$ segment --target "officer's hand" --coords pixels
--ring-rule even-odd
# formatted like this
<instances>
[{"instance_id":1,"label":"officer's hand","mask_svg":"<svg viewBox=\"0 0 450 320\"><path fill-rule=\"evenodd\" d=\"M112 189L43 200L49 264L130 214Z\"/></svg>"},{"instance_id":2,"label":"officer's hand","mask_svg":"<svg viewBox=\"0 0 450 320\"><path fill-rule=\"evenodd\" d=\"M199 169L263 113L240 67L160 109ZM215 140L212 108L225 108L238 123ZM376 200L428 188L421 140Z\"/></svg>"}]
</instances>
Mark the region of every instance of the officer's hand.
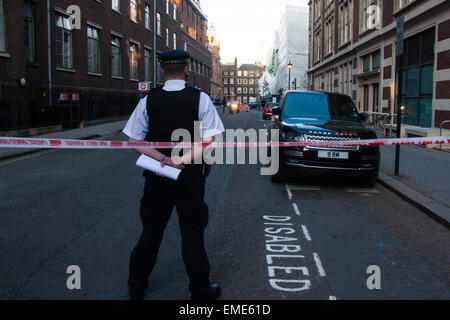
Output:
<instances>
[{"instance_id":1,"label":"officer's hand","mask_svg":"<svg viewBox=\"0 0 450 320\"><path fill-rule=\"evenodd\" d=\"M185 166L180 157L176 156L172 158L171 159L174 167L175 167L181 170L182 170L186 167Z\"/></svg>"},{"instance_id":2,"label":"officer's hand","mask_svg":"<svg viewBox=\"0 0 450 320\"><path fill-rule=\"evenodd\" d=\"M184 168L184 166L181 162L175 163L172 158L166 158L165 160L161 162L161 167L163 167L167 165L174 167L178 169L183 170Z\"/></svg>"}]
</instances>

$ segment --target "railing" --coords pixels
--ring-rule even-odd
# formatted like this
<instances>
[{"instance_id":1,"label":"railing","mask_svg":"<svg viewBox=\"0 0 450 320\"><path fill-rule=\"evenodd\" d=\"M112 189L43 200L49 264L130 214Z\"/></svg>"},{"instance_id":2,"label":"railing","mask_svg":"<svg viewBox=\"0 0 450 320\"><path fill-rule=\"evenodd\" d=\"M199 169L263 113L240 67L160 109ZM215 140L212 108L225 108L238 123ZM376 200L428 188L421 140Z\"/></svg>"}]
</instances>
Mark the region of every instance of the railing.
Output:
<instances>
[{"instance_id":1,"label":"railing","mask_svg":"<svg viewBox=\"0 0 450 320\"><path fill-rule=\"evenodd\" d=\"M364 111L360 113L367 115L365 123L371 126L376 130L378 135L382 132L383 137L392 138L393 136L394 121L396 118L396 114L385 113L379 112L374 112ZM389 134L386 134L388 130ZM397 137L399 134L397 132Z\"/></svg>"},{"instance_id":2,"label":"railing","mask_svg":"<svg viewBox=\"0 0 450 320\"><path fill-rule=\"evenodd\" d=\"M66 89L55 89L54 93L53 106L49 106L45 91L41 89L34 89L30 87L19 87L4 85L0 85L0 131L8 131L47 126L60 125L67 129L79 127L82 122L99 120L120 118L129 115L137 105L138 99L138 94L111 91L109 92L101 92ZM59 98L62 93L69 97L66 101L60 101ZM78 98L75 102L72 94L76 94Z\"/></svg>"}]
</instances>

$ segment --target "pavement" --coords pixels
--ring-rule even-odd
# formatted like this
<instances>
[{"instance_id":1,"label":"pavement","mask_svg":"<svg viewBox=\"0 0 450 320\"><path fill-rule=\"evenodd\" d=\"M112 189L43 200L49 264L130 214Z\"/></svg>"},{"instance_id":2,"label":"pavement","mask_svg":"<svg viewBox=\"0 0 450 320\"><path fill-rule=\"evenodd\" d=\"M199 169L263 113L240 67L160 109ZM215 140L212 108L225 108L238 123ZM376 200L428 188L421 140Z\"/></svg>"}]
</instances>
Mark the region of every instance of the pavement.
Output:
<instances>
[{"instance_id":1,"label":"pavement","mask_svg":"<svg viewBox=\"0 0 450 320\"><path fill-rule=\"evenodd\" d=\"M400 154L399 176L395 176L395 146L384 146L381 150L381 162L379 180L382 184L448 227L450 226L450 153L443 151L417 146L402 146Z\"/></svg>"},{"instance_id":2,"label":"pavement","mask_svg":"<svg viewBox=\"0 0 450 320\"><path fill-rule=\"evenodd\" d=\"M122 120L120 121L112 122L104 124L82 128L60 131L61 132L50 133L33 136L33 138L41 138L64 139L71 139L80 140L96 138L102 137L106 137L111 135L116 134L124 128L127 120ZM0 148L0 161L10 159L16 157L34 153L41 151L40 149L32 149L10 148Z\"/></svg>"}]
</instances>

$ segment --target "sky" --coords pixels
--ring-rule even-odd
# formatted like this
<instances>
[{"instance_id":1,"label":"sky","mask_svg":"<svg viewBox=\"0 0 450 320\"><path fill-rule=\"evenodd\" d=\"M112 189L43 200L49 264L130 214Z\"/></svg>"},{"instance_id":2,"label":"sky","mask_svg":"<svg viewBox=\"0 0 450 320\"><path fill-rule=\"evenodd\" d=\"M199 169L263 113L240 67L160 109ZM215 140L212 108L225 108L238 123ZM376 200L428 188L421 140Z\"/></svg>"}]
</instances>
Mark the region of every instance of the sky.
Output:
<instances>
[{"instance_id":1,"label":"sky","mask_svg":"<svg viewBox=\"0 0 450 320\"><path fill-rule=\"evenodd\" d=\"M235 57L238 57L238 64L249 63L253 63L258 60L265 64L267 60L269 50L274 41L274 34L280 23L281 15L286 4L307 7L308 0L201 0L201 5L202 11L208 16L209 24L213 23L215 27L217 40L221 43L221 53L222 63L233 62Z\"/></svg>"}]
</instances>

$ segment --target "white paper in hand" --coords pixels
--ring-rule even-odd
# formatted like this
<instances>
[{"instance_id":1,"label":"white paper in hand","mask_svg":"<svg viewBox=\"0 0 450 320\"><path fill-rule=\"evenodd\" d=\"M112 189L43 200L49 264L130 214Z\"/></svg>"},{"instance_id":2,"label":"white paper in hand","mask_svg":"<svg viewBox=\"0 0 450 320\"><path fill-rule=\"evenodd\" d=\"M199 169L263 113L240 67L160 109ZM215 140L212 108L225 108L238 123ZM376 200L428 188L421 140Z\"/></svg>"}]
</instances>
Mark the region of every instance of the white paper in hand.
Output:
<instances>
[{"instance_id":1,"label":"white paper in hand","mask_svg":"<svg viewBox=\"0 0 450 320\"><path fill-rule=\"evenodd\" d=\"M177 181L179 176L182 170L167 165L163 167L161 167L161 162L158 161L152 158L145 155L142 155L138 160L136 164L137 166L155 173L162 175L167 178Z\"/></svg>"}]
</instances>

